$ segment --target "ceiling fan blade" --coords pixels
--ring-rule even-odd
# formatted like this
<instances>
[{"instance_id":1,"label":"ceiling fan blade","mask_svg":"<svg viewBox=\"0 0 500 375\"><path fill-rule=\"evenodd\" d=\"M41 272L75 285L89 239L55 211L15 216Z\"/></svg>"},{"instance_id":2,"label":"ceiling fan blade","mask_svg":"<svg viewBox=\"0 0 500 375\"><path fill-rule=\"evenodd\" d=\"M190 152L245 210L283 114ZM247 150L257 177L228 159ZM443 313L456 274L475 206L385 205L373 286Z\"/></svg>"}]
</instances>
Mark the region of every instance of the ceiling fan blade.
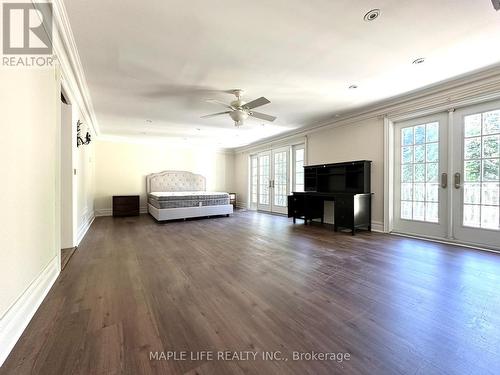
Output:
<instances>
[{"instance_id":1,"label":"ceiling fan blade","mask_svg":"<svg viewBox=\"0 0 500 375\"><path fill-rule=\"evenodd\" d=\"M228 104L218 100L214 99L208 99L205 101L212 103L221 105L232 110L233 110L237 109Z\"/></svg>"},{"instance_id":2,"label":"ceiling fan blade","mask_svg":"<svg viewBox=\"0 0 500 375\"><path fill-rule=\"evenodd\" d=\"M251 109L265 105L269 103L270 103L270 101L264 97L260 97L260 98L254 100L244 105L245 108Z\"/></svg>"},{"instance_id":3,"label":"ceiling fan blade","mask_svg":"<svg viewBox=\"0 0 500 375\"><path fill-rule=\"evenodd\" d=\"M252 111L248 113L250 116L261 119L266 121L273 122L278 117L258 112Z\"/></svg>"},{"instance_id":4,"label":"ceiling fan blade","mask_svg":"<svg viewBox=\"0 0 500 375\"><path fill-rule=\"evenodd\" d=\"M228 114L232 111L224 111L226 112L222 112L206 115L200 117L202 118L208 118L217 116L225 114Z\"/></svg>"}]
</instances>

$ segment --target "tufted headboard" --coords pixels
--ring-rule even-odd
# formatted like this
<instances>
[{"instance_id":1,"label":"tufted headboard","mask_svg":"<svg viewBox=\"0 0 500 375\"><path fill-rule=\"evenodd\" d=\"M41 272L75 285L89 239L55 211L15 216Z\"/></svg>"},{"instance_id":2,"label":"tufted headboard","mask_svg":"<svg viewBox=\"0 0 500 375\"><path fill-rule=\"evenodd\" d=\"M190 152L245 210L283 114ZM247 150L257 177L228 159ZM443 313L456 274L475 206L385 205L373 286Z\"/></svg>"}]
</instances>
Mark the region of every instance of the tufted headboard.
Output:
<instances>
[{"instance_id":1,"label":"tufted headboard","mask_svg":"<svg viewBox=\"0 0 500 375\"><path fill-rule=\"evenodd\" d=\"M206 191L206 181L204 176L185 171L164 171L162 172L150 174L146 176L146 185L147 193L154 192L186 191Z\"/></svg>"}]
</instances>

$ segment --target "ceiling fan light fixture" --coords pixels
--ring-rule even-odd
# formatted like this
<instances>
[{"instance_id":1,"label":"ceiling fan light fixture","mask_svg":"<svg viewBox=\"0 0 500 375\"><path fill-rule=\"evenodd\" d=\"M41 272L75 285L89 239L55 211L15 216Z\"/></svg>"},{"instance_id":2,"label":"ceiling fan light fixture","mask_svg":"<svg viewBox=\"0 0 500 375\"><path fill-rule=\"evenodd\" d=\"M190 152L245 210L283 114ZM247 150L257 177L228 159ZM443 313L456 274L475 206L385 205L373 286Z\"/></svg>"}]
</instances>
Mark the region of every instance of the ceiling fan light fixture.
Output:
<instances>
[{"instance_id":1,"label":"ceiling fan light fixture","mask_svg":"<svg viewBox=\"0 0 500 375\"><path fill-rule=\"evenodd\" d=\"M244 90L238 89L226 91L236 96L236 100L228 104L215 99L209 99L206 101L226 107L227 111L201 116L201 118L209 118L228 114L234 122L237 127L241 126L248 117L253 117L262 120L272 122L276 120L276 116L272 116L264 113L253 111L253 109L263 106L271 102L263 96L249 102L244 101L240 98Z\"/></svg>"},{"instance_id":2,"label":"ceiling fan light fixture","mask_svg":"<svg viewBox=\"0 0 500 375\"><path fill-rule=\"evenodd\" d=\"M364 21L369 22L373 21L379 17L380 15L380 9L373 9L369 11L364 15Z\"/></svg>"},{"instance_id":3,"label":"ceiling fan light fixture","mask_svg":"<svg viewBox=\"0 0 500 375\"><path fill-rule=\"evenodd\" d=\"M248 112L241 110L236 110L229 113L230 117L236 122L241 123L248 118L249 114Z\"/></svg>"}]
</instances>

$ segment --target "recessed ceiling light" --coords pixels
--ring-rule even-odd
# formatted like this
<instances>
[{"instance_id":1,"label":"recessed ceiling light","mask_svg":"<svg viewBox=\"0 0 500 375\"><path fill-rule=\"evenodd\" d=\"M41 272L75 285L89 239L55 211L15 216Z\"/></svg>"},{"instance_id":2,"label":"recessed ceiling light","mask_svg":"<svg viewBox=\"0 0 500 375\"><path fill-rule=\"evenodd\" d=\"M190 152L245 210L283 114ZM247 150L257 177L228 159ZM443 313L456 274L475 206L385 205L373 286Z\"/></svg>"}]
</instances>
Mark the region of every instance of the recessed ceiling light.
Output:
<instances>
[{"instance_id":1,"label":"recessed ceiling light","mask_svg":"<svg viewBox=\"0 0 500 375\"><path fill-rule=\"evenodd\" d=\"M347 88L352 89L357 89L358 87L358 86L354 84L352 85L351 85Z\"/></svg>"},{"instance_id":2,"label":"recessed ceiling light","mask_svg":"<svg viewBox=\"0 0 500 375\"><path fill-rule=\"evenodd\" d=\"M364 15L364 20L368 22L373 21L379 17L380 15L380 9L372 9Z\"/></svg>"},{"instance_id":3,"label":"recessed ceiling light","mask_svg":"<svg viewBox=\"0 0 500 375\"><path fill-rule=\"evenodd\" d=\"M423 63L425 60L425 58L418 58L414 60L413 60L412 64L418 65L419 64Z\"/></svg>"}]
</instances>

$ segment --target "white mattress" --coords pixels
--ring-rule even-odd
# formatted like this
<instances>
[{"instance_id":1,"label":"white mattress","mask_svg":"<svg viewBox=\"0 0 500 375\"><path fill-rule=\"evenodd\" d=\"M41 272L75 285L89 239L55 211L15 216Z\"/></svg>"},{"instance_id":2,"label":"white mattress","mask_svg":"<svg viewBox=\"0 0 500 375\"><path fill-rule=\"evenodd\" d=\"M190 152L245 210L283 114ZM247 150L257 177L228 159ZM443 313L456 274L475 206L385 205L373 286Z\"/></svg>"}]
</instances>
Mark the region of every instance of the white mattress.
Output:
<instances>
[{"instance_id":1,"label":"white mattress","mask_svg":"<svg viewBox=\"0 0 500 375\"><path fill-rule=\"evenodd\" d=\"M174 192L153 192L149 193L149 195L157 198L168 197L188 197L190 198L200 196L212 197L213 196L228 196L228 192L222 192L200 191L176 191Z\"/></svg>"},{"instance_id":2,"label":"white mattress","mask_svg":"<svg viewBox=\"0 0 500 375\"><path fill-rule=\"evenodd\" d=\"M191 207L206 206L227 205L230 203L229 194L225 192L188 191L184 192L175 191L177 192L151 192L148 197L148 202L155 207L159 209L170 208Z\"/></svg>"}]
</instances>

